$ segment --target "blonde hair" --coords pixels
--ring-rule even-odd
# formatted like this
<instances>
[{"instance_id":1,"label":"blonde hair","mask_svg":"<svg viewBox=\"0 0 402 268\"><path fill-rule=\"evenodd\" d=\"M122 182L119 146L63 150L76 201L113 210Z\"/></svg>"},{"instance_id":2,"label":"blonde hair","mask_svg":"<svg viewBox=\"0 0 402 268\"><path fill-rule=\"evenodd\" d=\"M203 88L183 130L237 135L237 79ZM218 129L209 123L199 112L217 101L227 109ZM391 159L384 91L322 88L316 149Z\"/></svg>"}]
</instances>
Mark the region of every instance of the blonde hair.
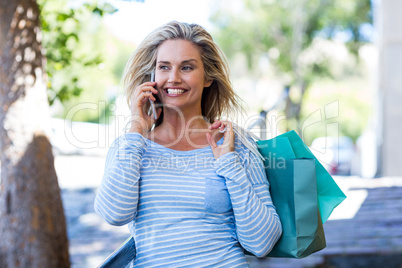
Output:
<instances>
[{"instance_id":1,"label":"blonde hair","mask_svg":"<svg viewBox=\"0 0 402 268\"><path fill-rule=\"evenodd\" d=\"M224 115L229 116L238 112L243 113L243 109L240 104L240 97L233 91L229 77L229 70L227 61L222 51L215 43L211 35L202 27L196 24L191 24L172 21L158 28L149 34L140 44L127 63L123 79L125 92L129 106L131 98L136 87L149 80L151 71L155 68L156 62L157 51L160 45L166 40L179 39L186 40L191 42L200 48L202 61L204 65L205 77L206 81L213 81L211 85L203 90L201 105L202 110L202 114L207 121L212 122L216 119L220 119ZM154 125L157 126L161 124L163 120L163 113ZM149 101L145 106L145 111L149 111Z\"/></svg>"}]
</instances>

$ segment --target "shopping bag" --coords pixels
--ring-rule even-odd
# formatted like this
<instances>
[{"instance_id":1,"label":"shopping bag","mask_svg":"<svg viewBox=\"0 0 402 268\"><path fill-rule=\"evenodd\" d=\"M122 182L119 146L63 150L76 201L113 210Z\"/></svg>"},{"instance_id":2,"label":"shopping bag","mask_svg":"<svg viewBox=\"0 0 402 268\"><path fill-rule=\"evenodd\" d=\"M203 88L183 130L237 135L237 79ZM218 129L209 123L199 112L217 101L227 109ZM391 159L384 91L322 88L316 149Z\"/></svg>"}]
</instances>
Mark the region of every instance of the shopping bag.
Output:
<instances>
[{"instance_id":1,"label":"shopping bag","mask_svg":"<svg viewBox=\"0 0 402 268\"><path fill-rule=\"evenodd\" d=\"M267 257L279 257L302 258L307 256L326 247L325 237L317 201L317 194L315 166L315 159L301 159L282 159L281 162L276 162L277 166L266 169L271 191L271 196L282 224L282 236Z\"/></svg>"},{"instance_id":2,"label":"shopping bag","mask_svg":"<svg viewBox=\"0 0 402 268\"><path fill-rule=\"evenodd\" d=\"M310 158L315 159L316 167L317 193L319 210L323 224L329 218L334 208L340 204L346 197L345 195L327 171L317 159L295 131L290 131L269 140L257 141L258 150L262 154L264 158L269 160L269 165L279 164L281 159L304 158Z\"/></svg>"},{"instance_id":3,"label":"shopping bag","mask_svg":"<svg viewBox=\"0 0 402 268\"><path fill-rule=\"evenodd\" d=\"M132 260L135 258L136 254L135 242L132 236L131 236L123 243L112 253L97 267L100 268L128 268Z\"/></svg>"}]
</instances>

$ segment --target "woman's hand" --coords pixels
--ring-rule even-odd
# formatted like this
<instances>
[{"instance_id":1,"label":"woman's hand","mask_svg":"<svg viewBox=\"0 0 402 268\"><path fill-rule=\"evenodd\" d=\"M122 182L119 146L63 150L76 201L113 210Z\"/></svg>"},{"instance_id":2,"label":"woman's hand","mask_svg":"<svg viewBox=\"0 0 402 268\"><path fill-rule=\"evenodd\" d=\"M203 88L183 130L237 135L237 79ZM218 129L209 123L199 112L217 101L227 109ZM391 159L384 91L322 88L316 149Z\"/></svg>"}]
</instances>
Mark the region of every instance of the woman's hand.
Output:
<instances>
[{"instance_id":1,"label":"woman's hand","mask_svg":"<svg viewBox=\"0 0 402 268\"><path fill-rule=\"evenodd\" d=\"M216 159L225 154L234 151L234 147L235 135L233 129L232 123L227 121L221 121L215 120L215 122L208 128L212 130L217 129L221 130L222 132L225 128L224 135L224 140L222 145L218 146L215 141L211 134L212 133L206 133L206 135L208 142L212 149L214 155Z\"/></svg>"},{"instance_id":2,"label":"woman's hand","mask_svg":"<svg viewBox=\"0 0 402 268\"><path fill-rule=\"evenodd\" d=\"M135 132L144 135L149 131L155 120L154 117L146 114L143 109L144 104L149 100L156 101L155 97L151 94L156 94L159 92L153 87L157 84L154 82L146 82L137 87L134 92L131 101L131 125L130 132ZM162 110L161 108L157 109L158 118Z\"/></svg>"}]
</instances>

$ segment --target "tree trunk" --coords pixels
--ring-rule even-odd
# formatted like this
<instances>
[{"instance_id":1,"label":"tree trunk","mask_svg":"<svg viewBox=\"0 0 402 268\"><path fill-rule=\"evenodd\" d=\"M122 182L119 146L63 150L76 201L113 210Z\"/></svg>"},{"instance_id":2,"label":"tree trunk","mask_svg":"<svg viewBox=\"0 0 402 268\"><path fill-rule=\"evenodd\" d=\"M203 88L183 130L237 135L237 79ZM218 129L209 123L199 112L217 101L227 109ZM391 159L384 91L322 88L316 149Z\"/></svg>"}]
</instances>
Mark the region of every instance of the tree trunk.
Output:
<instances>
[{"instance_id":1,"label":"tree trunk","mask_svg":"<svg viewBox=\"0 0 402 268\"><path fill-rule=\"evenodd\" d=\"M44 61L41 49L41 36L38 4L33 0L0 0L0 154L1 158L0 197L0 267L4 268L11 267L69 267L68 244L65 219L57 178L55 171L51 144L45 134L50 128L49 108L47 103L46 88L44 81Z\"/></svg>"}]
</instances>

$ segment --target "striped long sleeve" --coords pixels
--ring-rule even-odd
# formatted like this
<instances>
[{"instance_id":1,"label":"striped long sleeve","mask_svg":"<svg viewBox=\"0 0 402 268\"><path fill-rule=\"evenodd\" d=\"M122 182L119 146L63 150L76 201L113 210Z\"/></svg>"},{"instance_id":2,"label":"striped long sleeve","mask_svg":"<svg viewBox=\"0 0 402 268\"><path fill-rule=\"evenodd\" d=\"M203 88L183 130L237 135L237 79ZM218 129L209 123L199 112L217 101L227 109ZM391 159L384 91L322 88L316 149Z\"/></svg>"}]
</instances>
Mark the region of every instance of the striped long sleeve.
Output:
<instances>
[{"instance_id":1,"label":"striped long sleeve","mask_svg":"<svg viewBox=\"0 0 402 268\"><path fill-rule=\"evenodd\" d=\"M102 182L95 199L95 211L99 214L111 225L123 225L129 223L135 218L137 211L137 207L139 195L139 185L140 171L142 156L146 150L146 142L142 135L135 133L128 133L115 141L110 148L106 159L105 170Z\"/></svg>"},{"instance_id":2,"label":"striped long sleeve","mask_svg":"<svg viewBox=\"0 0 402 268\"><path fill-rule=\"evenodd\" d=\"M272 202L269 191L269 186L262 161L256 156L250 152L245 153L243 164L239 155L237 152L232 152L222 156L216 161L215 166L217 174L225 178L231 201L235 217L236 225L236 231L239 241L243 248L252 253L258 257L262 257L268 254L279 239L281 235L282 231L281 223Z\"/></svg>"},{"instance_id":3,"label":"striped long sleeve","mask_svg":"<svg viewBox=\"0 0 402 268\"><path fill-rule=\"evenodd\" d=\"M270 197L269 188L262 163L237 137L235 143L235 151L216 159L210 146L188 151L177 151L165 147L134 133L129 133L117 139L110 149L107 157L104 176L95 200L95 211L111 224L118 225L127 224L135 241L136 253L133 263L134 267L249 267L242 248L260 257L266 255L281 235L281 225ZM223 137L217 144L223 144Z\"/></svg>"}]
</instances>

